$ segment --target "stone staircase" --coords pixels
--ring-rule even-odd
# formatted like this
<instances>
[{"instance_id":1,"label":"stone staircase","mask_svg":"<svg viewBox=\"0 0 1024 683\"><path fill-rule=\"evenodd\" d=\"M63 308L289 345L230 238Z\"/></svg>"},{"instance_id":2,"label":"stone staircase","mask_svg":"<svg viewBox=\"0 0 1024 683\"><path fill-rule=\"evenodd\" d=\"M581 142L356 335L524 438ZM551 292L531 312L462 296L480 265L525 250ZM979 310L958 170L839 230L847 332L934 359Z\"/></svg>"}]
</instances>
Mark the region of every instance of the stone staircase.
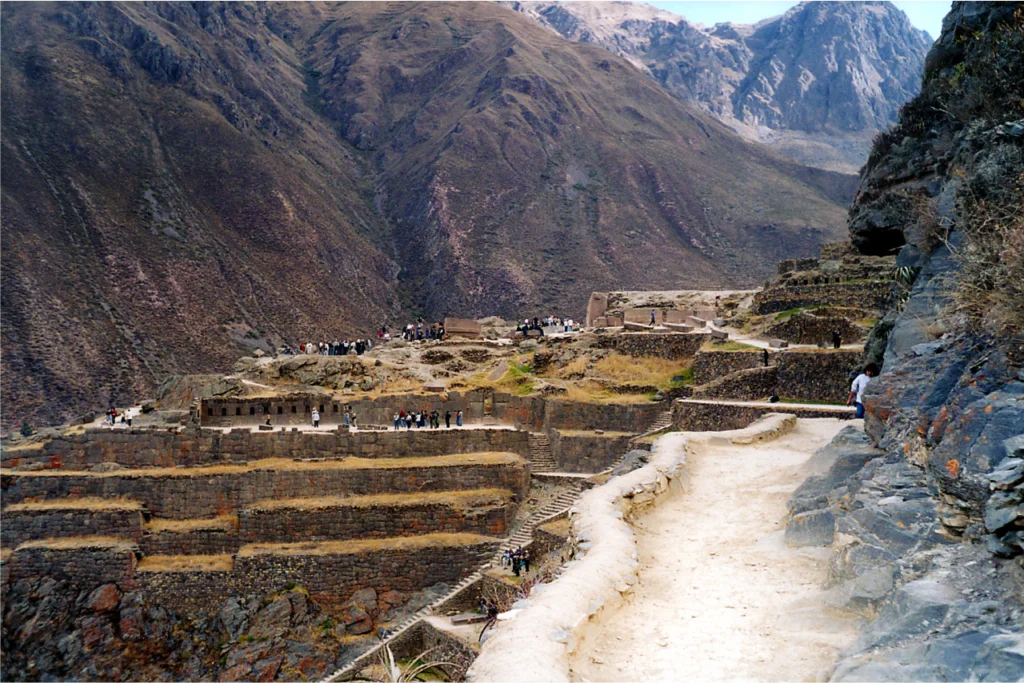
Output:
<instances>
[{"instance_id":1,"label":"stone staircase","mask_svg":"<svg viewBox=\"0 0 1024 683\"><path fill-rule=\"evenodd\" d=\"M400 622L378 644L323 680L323 683L329 683L349 679L365 667L377 660L384 647L400 638L418 625L422 620L463 591L467 590L483 578L484 571L499 563L502 553L507 550L529 544L533 538L533 531L539 526L567 512L576 502L587 487L584 480L570 481L566 490L561 492L550 502L534 511L516 527L511 536L504 541L488 562L462 580L443 596L429 605L410 615Z\"/></svg>"},{"instance_id":2,"label":"stone staircase","mask_svg":"<svg viewBox=\"0 0 1024 683\"><path fill-rule=\"evenodd\" d=\"M531 471L534 473L552 472L556 471L557 467L553 457L550 441L547 434L531 432L528 436L528 447L529 459L531 463Z\"/></svg>"}]
</instances>

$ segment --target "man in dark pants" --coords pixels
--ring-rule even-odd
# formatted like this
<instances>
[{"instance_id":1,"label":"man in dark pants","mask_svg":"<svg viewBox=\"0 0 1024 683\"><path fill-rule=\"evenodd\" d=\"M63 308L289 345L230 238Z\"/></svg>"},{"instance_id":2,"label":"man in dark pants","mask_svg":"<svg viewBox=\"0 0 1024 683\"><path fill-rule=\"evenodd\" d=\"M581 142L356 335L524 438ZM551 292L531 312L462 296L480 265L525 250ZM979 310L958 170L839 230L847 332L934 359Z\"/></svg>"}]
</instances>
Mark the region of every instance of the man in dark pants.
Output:
<instances>
[{"instance_id":1,"label":"man in dark pants","mask_svg":"<svg viewBox=\"0 0 1024 683\"><path fill-rule=\"evenodd\" d=\"M446 428L450 429L451 423L451 411L446 409L445 416Z\"/></svg>"},{"instance_id":2,"label":"man in dark pants","mask_svg":"<svg viewBox=\"0 0 1024 683\"><path fill-rule=\"evenodd\" d=\"M763 366L768 368L769 364L770 355L768 350L764 348L763 353Z\"/></svg>"},{"instance_id":3,"label":"man in dark pants","mask_svg":"<svg viewBox=\"0 0 1024 683\"><path fill-rule=\"evenodd\" d=\"M832 332L832 337L833 345L835 349L840 349L842 340L840 332L837 330Z\"/></svg>"}]
</instances>

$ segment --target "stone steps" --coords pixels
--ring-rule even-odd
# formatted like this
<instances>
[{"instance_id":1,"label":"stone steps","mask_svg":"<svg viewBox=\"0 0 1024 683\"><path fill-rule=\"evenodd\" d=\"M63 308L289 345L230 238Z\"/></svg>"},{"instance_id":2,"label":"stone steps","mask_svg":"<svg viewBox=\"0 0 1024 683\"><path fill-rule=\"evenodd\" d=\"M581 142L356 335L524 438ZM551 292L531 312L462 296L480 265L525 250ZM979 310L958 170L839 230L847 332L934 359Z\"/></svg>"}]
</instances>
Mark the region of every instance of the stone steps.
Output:
<instances>
[{"instance_id":1,"label":"stone steps","mask_svg":"<svg viewBox=\"0 0 1024 683\"><path fill-rule=\"evenodd\" d=\"M557 465L553 457L550 441L547 435L542 433L533 433L531 432L528 437L529 457L532 472L551 472L556 471Z\"/></svg>"}]
</instances>

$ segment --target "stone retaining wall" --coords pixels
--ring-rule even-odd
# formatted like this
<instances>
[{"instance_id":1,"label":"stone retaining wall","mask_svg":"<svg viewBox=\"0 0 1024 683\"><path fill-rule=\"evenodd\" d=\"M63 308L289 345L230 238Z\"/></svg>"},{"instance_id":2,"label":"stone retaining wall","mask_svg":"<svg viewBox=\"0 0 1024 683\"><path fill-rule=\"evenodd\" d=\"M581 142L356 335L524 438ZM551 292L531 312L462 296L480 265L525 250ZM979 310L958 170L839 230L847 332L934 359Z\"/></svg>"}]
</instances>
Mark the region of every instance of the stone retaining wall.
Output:
<instances>
[{"instance_id":1,"label":"stone retaining wall","mask_svg":"<svg viewBox=\"0 0 1024 683\"><path fill-rule=\"evenodd\" d=\"M44 467L82 468L102 463L116 463L128 468L191 466L274 458L419 457L488 451L524 454L528 452L527 434L511 429L446 429L434 430L414 428L410 430L345 432L325 429L321 432L299 431L254 432L247 429L224 431L209 429L171 431L139 429L127 430L91 429L82 434L56 438L34 451L21 450L3 453L2 466L7 467L34 462L43 463Z\"/></svg>"},{"instance_id":2,"label":"stone retaining wall","mask_svg":"<svg viewBox=\"0 0 1024 683\"><path fill-rule=\"evenodd\" d=\"M266 594L279 591L292 584L306 588L317 601L328 606L342 606L357 589L372 587L379 593L387 591L414 592L440 582L454 584L493 554L500 543L495 539L462 545L373 550L358 553L288 554L239 554L231 571L137 571L135 577L149 599L162 606L189 614L207 614L229 595Z\"/></svg>"},{"instance_id":3,"label":"stone retaining wall","mask_svg":"<svg viewBox=\"0 0 1024 683\"><path fill-rule=\"evenodd\" d=\"M851 306L883 311L893 283L887 281L873 281L869 282L846 282L830 284L806 285L783 287L770 287L754 295L754 312L760 315L816 305Z\"/></svg>"},{"instance_id":4,"label":"stone retaining wall","mask_svg":"<svg viewBox=\"0 0 1024 683\"><path fill-rule=\"evenodd\" d=\"M635 432L614 432L601 435L593 434L572 434L557 430L549 432L552 455L559 471L586 473L598 473L612 466L614 462L629 450L629 440L634 436Z\"/></svg>"},{"instance_id":5,"label":"stone retaining wall","mask_svg":"<svg viewBox=\"0 0 1024 683\"><path fill-rule=\"evenodd\" d=\"M701 399L720 399L761 400L769 398L776 389L778 368L774 366L745 369L723 376L707 385L693 387L688 398Z\"/></svg>"},{"instance_id":6,"label":"stone retaining wall","mask_svg":"<svg viewBox=\"0 0 1024 683\"><path fill-rule=\"evenodd\" d=\"M505 536L514 518L517 506L508 499L502 504L483 505L464 509L450 504L430 503L402 505L347 505L342 502L335 505L316 508L280 507L243 509L239 514L239 534L243 542L275 542L344 540L362 538L379 538L414 535L442 532L449 533L465 532L491 536Z\"/></svg>"},{"instance_id":7,"label":"stone retaining wall","mask_svg":"<svg viewBox=\"0 0 1024 683\"><path fill-rule=\"evenodd\" d=\"M824 341L828 346L832 346L832 335L834 331L839 331L842 344L862 342L867 336L867 330L853 323L845 317L833 316L820 316L805 312L790 316L785 320L771 326L766 332L767 336L783 339L792 343L807 344L817 344Z\"/></svg>"},{"instance_id":8,"label":"stone retaining wall","mask_svg":"<svg viewBox=\"0 0 1024 683\"><path fill-rule=\"evenodd\" d=\"M611 349L623 354L635 357L643 356L664 358L670 360L687 360L693 358L701 346L709 337L705 334L637 332L612 335L602 335L595 340L598 348ZM642 322L649 322L649 312L647 320Z\"/></svg>"},{"instance_id":9,"label":"stone retaining wall","mask_svg":"<svg viewBox=\"0 0 1024 683\"><path fill-rule=\"evenodd\" d=\"M838 349L840 350L813 351L788 350L778 355L778 366L776 391L780 397L798 400L819 401L842 404L847 400L852 378L861 368L863 361L863 352L859 349Z\"/></svg>"},{"instance_id":10,"label":"stone retaining wall","mask_svg":"<svg viewBox=\"0 0 1024 683\"><path fill-rule=\"evenodd\" d=\"M835 417L842 419L853 419L854 413L824 406L820 408L804 408L782 403L760 406L739 404L700 402L683 399L673 402L673 425L676 430L700 432L740 429L770 413L791 413L800 418Z\"/></svg>"},{"instance_id":11,"label":"stone retaining wall","mask_svg":"<svg viewBox=\"0 0 1024 683\"><path fill-rule=\"evenodd\" d=\"M615 404L581 403L553 400L547 401L545 425L546 429L571 430L583 430L604 429L610 431L630 432L634 434L642 432L655 422L660 413L667 408L659 403Z\"/></svg>"},{"instance_id":12,"label":"stone retaining wall","mask_svg":"<svg viewBox=\"0 0 1024 683\"><path fill-rule=\"evenodd\" d=\"M748 351L729 351L701 350L695 355L693 369L694 380L697 385L704 385L715 381L735 371L763 366L763 355L761 349L752 348ZM775 355L771 354L770 362L775 363Z\"/></svg>"},{"instance_id":13,"label":"stone retaining wall","mask_svg":"<svg viewBox=\"0 0 1024 683\"><path fill-rule=\"evenodd\" d=\"M26 541L43 539L91 536L103 536L139 540L142 536L142 515L139 510L81 509L37 510L13 510L5 509L0 527L0 542L4 548L13 548Z\"/></svg>"},{"instance_id":14,"label":"stone retaining wall","mask_svg":"<svg viewBox=\"0 0 1024 683\"><path fill-rule=\"evenodd\" d=\"M517 462L493 464L460 464L448 466L357 469L325 468L279 469L260 469L236 471L193 471L180 475L162 474L147 477L145 470L99 476L71 473L47 476L19 472L4 475L2 484L7 502L20 502L28 498L55 499L75 496L122 497L141 502L156 517L175 519L207 518L238 511L260 501L306 497L312 492L324 496L499 488L523 495L529 485L529 473L524 460L517 458Z\"/></svg>"},{"instance_id":15,"label":"stone retaining wall","mask_svg":"<svg viewBox=\"0 0 1024 683\"><path fill-rule=\"evenodd\" d=\"M22 578L48 576L58 581L67 581L79 589L87 590L106 583L115 583L123 590L135 587L136 548L123 544L111 547L99 545L94 547L54 548L23 547L12 553L5 565L9 565L9 581L13 583Z\"/></svg>"},{"instance_id":16,"label":"stone retaining wall","mask_svg":"<svg viewBox=\"0 0 1024 683\"><path fill-rule=\"evenodd\" d=\"M241 545L237 530L220 529L199 529L181 532L162 531L162 532L145 532L140 542L140 546L145 555L220 555L236 553Z\"/></svg>"}]
</instances>

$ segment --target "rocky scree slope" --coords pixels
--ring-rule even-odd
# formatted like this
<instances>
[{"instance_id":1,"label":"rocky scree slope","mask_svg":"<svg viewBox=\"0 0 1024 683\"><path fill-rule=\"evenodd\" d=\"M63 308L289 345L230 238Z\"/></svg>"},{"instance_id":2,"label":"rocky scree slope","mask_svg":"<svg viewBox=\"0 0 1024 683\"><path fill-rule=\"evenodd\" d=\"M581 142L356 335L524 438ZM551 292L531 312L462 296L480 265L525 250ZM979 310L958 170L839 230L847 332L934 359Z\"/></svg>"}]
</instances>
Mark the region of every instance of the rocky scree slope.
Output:
<instances>
[{"instance_id":1,"label":"rocky scree slope","mask_svg":"<svg viewBox=\"0 0 1024 683\"><path fill-rule=\"evenodd\" d=\"M775 259L810 254L840 230L839 207L852 192L844 177L802 167L742 141L718 123L674 99L622 60L597 48L567 42L506 7L489 4L15 4L2 6L2 252L3 429L64 420L81 412L143 398L165 374L221 370L245 351L286 341L352 337L411 315L535 314L577 310L594 289L748 284L764 278Z\"/></svg>"},{"instance_id":2,"label":"rocky scree slope","mask_svg":"<svg viewBox=\"0 0 1024 683\"><path fill-rule=\"evenodd\" d=\"M803 2L780 16L751 25L724 23L709 28L639 3L552 2L513 2L509 4L570 40L595 44L624 57L680 99L691 102L743 134L766 143L801 162L855 174L865 160L874 134L891 126L900 106L918 92L925 55L932 41L927 33L914 28L904 14L889 2Z\"/></svg>"},{"instance_id":3,"label":"rocky scree slope","mask_svg":"<svg viewBox=\"0 0 1024 683\"><path fill-rule=\"evenodd\" d=\"M890 309L867 341L867 356L885 365L866 393L866 436L845 432L820 457L824 475L810 479L793 497L789 539L796 544L834 545L836 552L830 574L838 602L873 620L834 673L835 680L1017 680L1024 675L1024 407L1024 201L1024 10L1019 3L955 2L928 60L921 94L903 108L897 127L877 140L850 213L850 235L862 253L897 253L897 281Z\"/></svg>"}]
</instances>

